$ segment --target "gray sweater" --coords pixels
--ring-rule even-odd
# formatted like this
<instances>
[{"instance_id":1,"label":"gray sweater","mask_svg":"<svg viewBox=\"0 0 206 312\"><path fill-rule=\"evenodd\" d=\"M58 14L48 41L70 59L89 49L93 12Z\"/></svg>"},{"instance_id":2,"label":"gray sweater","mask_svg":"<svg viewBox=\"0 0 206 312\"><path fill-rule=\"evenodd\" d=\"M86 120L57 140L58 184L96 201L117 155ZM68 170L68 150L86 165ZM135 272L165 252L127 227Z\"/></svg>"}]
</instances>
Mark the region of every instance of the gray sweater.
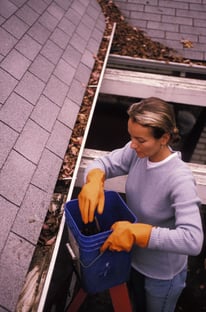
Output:
<instances>
[{"instance_id":1,"label":"gray sweater","mask_svg":"<svg viewBox=\"0 0 206 312\"><path fill-rule=\"evenodd\" d=\"M150 224L154 226L152 230L150 240L147 248L140 248L135 245L133 249L132 265L135 269L149 277L161 279L171 279L187 265L187 261L188 255L196 255L200 253L203 241L203 233L201 219L199 210L200 200L197 195L194 178L190 169L180 158L177 153L167 161L162 163L155 167L148 167L148 158L138 158L136 152L130 148L130 142L122 148L115 150L107 155L93 161L86 170L85 175L92 169L99 168L106 172L106 178L110 178L127 174L126 190L127 206L136 214L138 222Z\"/></svg>"}]
</instances>

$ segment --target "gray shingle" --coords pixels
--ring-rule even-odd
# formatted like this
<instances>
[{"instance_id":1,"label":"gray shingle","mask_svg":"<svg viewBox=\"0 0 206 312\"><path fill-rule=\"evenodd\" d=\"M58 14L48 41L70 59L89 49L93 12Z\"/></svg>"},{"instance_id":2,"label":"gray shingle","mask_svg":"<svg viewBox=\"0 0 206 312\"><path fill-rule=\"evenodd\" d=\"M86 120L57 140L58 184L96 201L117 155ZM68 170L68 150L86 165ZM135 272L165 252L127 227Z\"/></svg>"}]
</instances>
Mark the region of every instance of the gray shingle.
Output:
<instances>
[{"instance_id":1,"label":"gray shingle","mask_svg":"<svg viewBox=\"0 0 206 312\"><path fill-rule=\"evenodd\" d=\"M1 41L0 48L0 53L3 55L5 55L13 48L17 41L17 39L15 38L5 30L1 28L0 29L0 43Z\"/></svg>"},{"instance_id":2,"label":"gray shingle","mask_svg":"<svg viewBox=\"0 0 206 312\"><path fill-rule=\"evenodd\" d=\"M191 50L187 50L185 49L182 54L183 54L183 57L188 58L200 60L206 60L206 55L204 55L204 52Z\"/></svg>"},{"instance_id":3,"label":"gray shingle","mask_svg":"<svg viewBox=\"0 0 206 312\"><path fill-rule=\"evenodd\" d=\"M70 37L59 28L56 28L52 34L50 38L53 42L54 42L60 47L63 49L65 49L70 39Z\"/></svg>"},{"instance_id":4,"label":"gray shingle","mask_svg":"<svg viewBox=\"0 0 206 312\"><path fill-rule=\"evenodd\" d=\"M147 26L150 29L159 29L163 28L165 32L166 31L178 32L179 29L179 25L175 24L165 23L153 21L148 21Z\"/></svg>"},{"instance_id":5,"label":"gray shingle","mask_svg":"<svg viewBox=\"0 0 206 312\"><path fill-rule=\"evenodd\" d=\"M31 119L33 120L37 123L42 127L48 131L51 132L56 119L60 108L55 104L49 100L49 99L42 95L39 100L34 109L31 115Z\"/></svg>"},{"instance_id":6,"label":"gray shingle","mask_svg":"<svg viewBox=\"0 0 206 312\"><path fill-rule=\"evenodd\" d=\"M9 156L4 166L1 171L0 176L0 194L7 199L17 205L20 205L23 199L35 169L35 165L26 159L21 155L14 151L12 151Z\"/></svg>"},{"instance_id":7,"label":"gray shingle","mask_svg":"<svg viewBox=\"0 0 206 312\"><path fill-rule=\"evenodd\" d=\"M102 31L101 31L97 28L96 27L93 31L92 36L96 41L101 42L102 36Z\"/></svg>"},{"instance_id":8,"label":"gray shingle","mask_svg":"<svg viewBox=\"0 0 206 312\"><path fill-rule=\"evenodd\" d=\"M31 8L26 4L24 6L19 9L16 13L16 15L20 18L26 23L31 26L37 19L39 16L39 14L37 13Z\"/></svg>"},{"instance_id":9,"label":"gray shingle","mask_svg":"<svg viewBox=\"0 0 206 312\"><path fill-rule=\"evenodd\" d=\"M18 132L21 132L24 126L32 111L33 107L31 104L15 93L12 93L5 103L0 112L0 120L1 120L12 128ZM5 137L11 137L7 135L6 134L5 132Z\"/></svg>"},{"instance_id":10,"label":"gray shingle","mask_svg":"<svg viewBox=\"0 0 206 312\"><path fill-rule=\"evenodd\" d=\"M0 102L3 103L8 97L11 93L15 87L18 81L2 69L0 67Z\"/></svg>"},{"instance_id":11,"label":"gray shingle","mask_svg":"<svg viewBox=\"0 0 206 312\"><path fill-rule=\"evenodd\" d=\"M66 98L63 105L59 115L57 119L66 125L71 129L73 129L79 109L80 108L76 103L71 100L73 99Z\"/></svg>"},{"instance_id":12,"label":"gray shingle","mask_svg":"<svg viewBox=\"0 0 206 312\"><path fill-rule=\"evenodd\" d=\"M91 69L93 68L94 64L95 61L94 56L92 52L86 49L85 52L82 57L81 62Z\"/></svg>"},{"instance_id":13,"label":"gray shingle","mask_svg":"<svg viewBox=\"0 0 206 312\"><path fill-rule=\"evenodd\" d=\"M159 30L149 29L148 28L147 33L149 36L149 37L158 38L165 38L165 34L164 30Z\"/></svg>"},{"instance_id":14,"label":"gray shingle","mask_svg":"<svg viewBox=\"0 0 206 312\"><path fill-rule=\"evenodd\" d=\"M50 151L46 149L45 149L38 166L37 170L36 170L31 183L35 185L39 188L49 193L50 194L52 194L54 190L54 186L56 183L58 176L62 163L62 158L60 158Z\"/></svg>"},{"instance_id":15,"label":"gray shingle","mask_svg":"<svg viewBox=\"0 0 206 312\"><path fill-rule=\"evenodd\" d=\"M68 86L59 80L59 79L52 75L43 93L45 95L52 101L61 107L68 91Z\"/></svg>"},{"instance_id":16,"label":"gray shingle","mask_svg":"<svg viewBox=\"0 0 206 312\"><path fill-rule=\"evenodd\" d=\"M30 27L15 15L13 15L3 24L3 28L9 32L11 34L18 39L20 39L27 30Z\"/></svg>"},{"instance_id":17,"label":"gray shingle","mask_svg":"<svg viewBox=\"0 0 206 312\"><path fill-rule=\"evenodd\" d=\"M66 12L65 17L69 19L74 25L78 25L80 21L82 16L80 16L82 15L78 13L80 12L78 12L71 8L72 9L69 9L67 13Z\"/></svg>"},{"instance_id":18,"label":"gray shingle","mask_svg":"<svg viewBox=\"0 0 206 312\"><path fill-rule=\"evenodd\" d=\"M87 44L87 41L82 38L79 34L75 33L74 34L72 37L70 42L72 46L82 53L84 53L85 48Z\"/></svg>"},{"instance_id":19,"label":"gray shingle","mask_svg":"<svg viewBox=\"0 0 206 312\"><path fill-rule=\"evenodd\" d=\"M84 84L79 81L80 80L74 79L72 82L71 86L67 95L67 97L71 99L71 100L75 102L80 106L82 103L83 98L85 91Z\"/></svg>"},{"instance_id":20,"label":"gray shingle","mask_svg":"<svg viewBox=\"0 0 206 312\"><path fill-rule=\"evenodd\" d=\"M159 14L160 12L164 12L165 15L175 16L176 13L178 9L166 7L166 8L163 9L165 10L162 9L158 6L145 6L144 8L144 12Z\"/></svg>"},{"instance_id":21,"label":"gray shingle","mask_svg":"<svg viewBox=\"0 0 206 312\"><path fill-rule=\"evenodd\" d=\"M65 60L75 68L77 68L79 65L82 55L83 54L76 49L70 45L68 45L68 46L64 52L63 56L61 57Z\"/></svg>"},{"instance_id":22,"label":"gray shingle","mask_svg":"<svg viewBox=\"0 0 206 312\"><path fill-rule=\"evenodd\" d=\"M90 2L90 0L79 0L79 2L85 6L88 6Z\"/></svg>"},{"instance_id":23,"label":"gray shingle","mask_svg":"<svg viewBox=\"0 0 206 312\"><path fill-rule=\"evenodd\" d=\"M205 28L203 27L197 27L197 24L196 27L195 27L191 25L185 26L187 25L180 25L180 28L181 32L187 35L188 33L188 35L193 34L201 35L205 35Z\"/></svg>"},{"instance_id":24,"label":"gray shingle","mask_svg":"<svg viewBox=\"0 0 206 312\"><path fill-rule=\"evenodd\" d=\"M16 88L15 91L20 95L33 104L35 104L39 98L42 91L44 87L44 83L32 74L28 72L27 72L22 79Z\"/></svg>"},{"instance_id":25,"label":"gray shingle","mask_svg":"<svg viewBox=\"0 0 206 312\"><path fill-rule=\"evenodd\" d=\"M43 13L39 19L39 22L49 30L52 31L54 30L58 23L58 19L56 19L56 18L46 11L46 12Z\"/></svg>"},{"instance_id":26,"label":"gray shingle","mask_svg":"<svg viewBox=\"0 0 206 312\"><path fill-rule=\"evenodd\" d=\"M0 17L0 25L4 23L3 22L6 20L1 16Z\"/></svg>"},{"instance_id":27,"label":"gray shingle","mask_svg":"<svg viewBox=\"0 0 206 312\"><path fill-rule=\"evenodd\" d=\"M41 44L44 44L48 38L50 36L51 32L43 26L37 21L29 30L28 33L30 36Z\"/></svg>"},{"instance_id":28,"label":"gray shingle","mask_svg":"<svg viewBox=\"0 0 206 312\"><path fill-rule=\"evenodd\" d=\"M104 15L102 14L100 14L101 8L100 7L100 3L99 5L98 1L88 1L90 2L88 8L88 9L93 8L94 8L98 11L99 17ZM80 2L84 1L85 0L80 0ZM152 1L154 2L155 0Z\"/></svg>"},{"instance_id":29,"label":"gray shingle","mask_svg":"<svg viewBox=\"0 0 206 312\"><path fill-rule=\"evenodd\" d=\"M87 43L87 46L86 46L88 50L92 52L93 54L97 54L99 47L99 43L100 45L99 41L92 37L91 37Z\"/></svg>"},{"instance_id":30,"label":"gray shingle","mask_svg":"<svg viewBox=\"0 0 206 312\"><path fill-rule=\"evenodd\" d=\"M57 64L62 54L63 50L57 45L54 42L50 40L48 40L44 46L41 52L42 56L43 55L54 64Z\"/></svg>"},{"instance_id":31,"label":"gray shingle","mask_svg":"<svg viewBox=\"0 0 206 312\"><path fill-rule=\"evenodd\" d=\"M7 200L0 196L0 212L2 223L1 221L0 234L1 238L0 243L0 252L1 252L13 224L13 222L15 218L19 207L18 207L7 201Z\"/></svg>"},{"instance_id":32,"label":"gray shingle","mask_svg":"<svg viewBox=\"0 0 206 312\"><path fill-rule=\"evenodd\" d=\"M16 6L11 2L7 0L1 0L0 11L0 16L1 14L4 18L8 18L13 14L14 14L17 9L18 9L17 6Z\"/></svg>"},{"instance_id":33,"label":"gray shingle","mask_svg":"<svg viewBox=\"0 0 206 312\"><path fill-rule=\"evenodd\" d=\"M10 2L11 2L17 6L19 8L20 6L21 8L23 4L29 0L10 0Z\"/></svg>"},{"instance_id":34,"label":"gray shingle","mask_svg":"<svg viewBox=\"0 0 206 312\"><path fill-rule=\"evenodd\" d=\"M36 57L39 52L41 48L41 46L37 41L33 39L29 36L26 33L25 36L20 40L16 46L16 49L24 55L24 56L33 61L35 57Z\"/></svg>"},{"instance_id":35,"label":"gray shingle","mask_svg":"<svg viewBox=\"0 0 206 312\"><path fill-rule=\"evenodd\" d=\"M16 151L17 151L31 161L36 164L37 164L40 158L44 148L49 136L48 132L41 128L41 127L31 120L28 120L23 130L21 135L17 141L14 147Z\"/></svg>"},{"instance_id":36,"label":"gray shingle","mask_svg":"<svg viewBox=\"0 0 206 312\"><path fill-rule=\"evenodd\" d=\"M72 22L67 19L68 18L63 17L58 26L61 30L62 30L68 35L71 37L75 30L75 26Z\"/></svg>"},{"instance_id":37,"label":"gray shingle","mask_svg":"<svg viewBox=\"0 0 206 312\"><path fill-rule=\"evenodd\" d=\"M199 42L202 43L206 44L206 35L204 36L199 36Z\"/></svg>"},{"instance_id":38,"label":"gray shingle","mask_svg":"<svg viewBox=\"0 0 206 312\"><path fill-rule=\"evenodd\" d=\"M197 25L197 27L201 27L200 30L202 27L206 27L204 26L205 24L205 20L198 19L198 15L197 18L196 18L192 21L194 21L194 25L195 29Z\"/></svg>"},{"instance_id":39,"label":"gray shingle","mask_svg":"<svg viewBox=\"0 0 206 312\"><path fill-rule=\"evenodd\" d=\"M47 7L48 6L47 3L41 0L35 1L37 0L29 0L28 3L29 6L38 13L41 14L42 14Z\"/></svg>"},{"instance_id":40,"label":"gray shingle","mask_svg":"<svg viewBox=\"0 0 206 312\"><path fill-rule=\"evenodd\" d=\"M52 133L47 143L47 148L54 153L63 159L65 152L67 148L72 131L67 127L58 121L57 121L55 125Z\"/></svg>"},{"instance_id":41,"label":"gray shingle","mask_svg":"<svg viewBox=\"0 0 206 312\"><path fill-rule=\"evenodd\" d=\"M172 23L177 24L175 23L182 25L192 25L193 23L191 18L189 17L185 17L169 16L164 16L163 14L162 19L162 21L168 23Z\"/></svg>"},{"instance_id":42,"label":"gray shingle","mask_svg":"<svg viewBox=\"0 0 206 312\"><path fill-rule=\"evenodd\" d=\"M159 6L162 7L169 7L176 8L189 9L189 3L181 1L177 1L163 0L159 0Z\"/></svg>"},{"instance_id":43,"label":"gray shingle","mask_svg":"<svg viewBox=\"0 0 206 312\"><path fill-rule=\"evenodd\" d=\"M48 8L47 11L52 15L53 15L59 22L64 15L65 13L65 10L60 7L60 6L53 2L52 2Z\"/></svg>"},{"instance_id":44,"label":"gray shingle","mask_svg":"<svg viewBox=\"0 0 206 312\"><path fill-rule=\"evenodd\" d=\"M203 11L204 12L199 11L197 12L196 10L192 11L194 10L189 11L186 9L182 10L184 9L176 9L176 16L185 17L189 17L193 19L193 18L197 18L203 21L204 21L206 17L206 13ZM203 10L203 7L202 8Z\"/></svg>"},{"instance_id":45,"label":"gray shingle","mask_svg":"<svg viewBox=\"0 0 206 312\"><path fill-rule=\"evenodd\" d=\"M85 64L81 63L80 63L78 68L76 72L75 73L75 78L79 80L83 85L87 85L91 73L90 70Z\"/></svg>"},{"instance_id":46,"label":"gray shingle","mask_svg":"<svg viewBox=\"0 0 206 312\"><path fill-rule=\"evenodd\" d=\"M56 76L62 81L69 86L70 85L75 73L75 69L69 64L63 60L61 59L57 65L55 69L54 74Z\"/></svg>"},{"instance_id":47,"label":"gray shingle","mask_svg":"<svg viewBox=\"0 0 206 312\"><path fill-rule=\"evenodd\" d=\"M95 8L94 5L89 5L87 9L87 14L93 18L95 20L98 18L99 14L99 8Z\"/></svg>"},{"instance_id":48,"label":"gray shingle","mask_svg":"<svg viewBox=\"0 0 206 312\"><path fill-rule=\"evenodd\" d=\"M101 16L98 16L98 20L96 22L96 27L101 31L105 29L105 20L103 15L99 15Z\"/></svg>"},{"instance_id":49,"label":"gray shingle","mask_svg":"<svg viewBox=\"0 0 206 312\"><path fill-rule=\"evenodd\" d=\"M7 56L3 61L0 66L8 72L17 79L19 80L24 74L28 68L31 62L25 57L16 50L14 48Z\"/></svg>"},{"instance_id":50,"label":"gray shingle","mask_svg":"<svg viewBox=\"0 0 206 312\"><path fill-rule=\"evenodd\" d=\"M85 3L81 3L78 1L73 1L72 5L71 6L72 10L73 9L81 15L83 15L86 9L87 4L85 4L86 1L83 2Z\"/></svg>"},{"instance_id":51,"label":"gray shingle","mask_svg":"<svg viewBox=\"0 0 206 312\"><path fill-rule=\"evenodd\" d=\"M34 249L34 245L31 244L22 238L17 236L15 233L10 233L7 241L6 248L5 247L1 256L0 265L1 268L0 273L0 296L1 304L9 309L9 311L15 311L14 307L15 307L19 294L20 290L23 286L24 278L27 272L30 261L30 258L33 253Z\"/></svg>"},{"instance_id":52,"label":"gray shingle","mask_svg":"<svg viewBox=\"0 0 206 312\"><path fill-rule=\"evenodd\" d=\"M6 247L3 252L1 259L1 265L6 265L9 257L10 260L11 258L10 265L10 269L13 265L17 265L24 268L27 268L29 264L29 260L32 249L33 251L33 246L29 243L20 238L16 235L13 233L11 233L8 238L7 246Z\"/></svg>"},{"instance_id":53,"label":"gray shingle","mask_svg":"<svg viewBox=\"0 0 206 312\"><path fill-rule=\"evenodd\" d=\"M134 19L140 19L138 18L148 20L161 21L162 15L161 17L161 12L158 13L160 14L148 13L144 13L144 14L143 16L143 12L135 11L131 11L131 18ZM165 17L165 22L167 22L167 20ZM166 17L168 17L167 15Z\"/></svg>"},{"instance_id":54,"label":"gray shingle","mask_svg":"<svg viewBox=\"0 0 206 312\"><path fill-rule=\"evenodd\" d=\"M95 25L95 21L96 23L95 18L93 14L92 16L91 12L89 16L89 13L91 9L91 7L89 7L88 11L87 9L88 13L83 16L82 22L86 25L91 29L93 29ZM97 12L95 9L95 13Z\"/></svg>"},{"instance_id":55,"label":"gray shingle","mask_svg":"<svg viewBox=\"0 0 206 312\"><path fill-rule=\"evenodd\" d=\"M78 26L76 30L76 33L80 35L84 40L88 40L90 38L92 31L92 30L89 26L85 25L82 21Z\"/></svg>"},{"instance_id":56,"label":"gray shingle","mask_svg":"<svg viewBox=\"0 0 206 312\"><path fill-rule=\"evenodd\" d=\"M46 213L48 209L47 201L49 200L48 196L45 192L34 186L30 185L24 199L20 209L15 220L12 230L14 232L18 235L35 244L37 243L45 217ZM22 228L22 223L24 225Z\"/></svg>"},{"instance_id":57,"label":"gray shingle","mask_svg":"<svg viewBox=\"0 0 206 312\"><path fill-rule=\"evenodd\" d=\"M171 32L167 31L166 34L165 38L166 37L168 39L177 41L181 42L179 43L182 44L181 41L182 40L186 39L190 39L193 43L196 42L197 42L198 38L198 36L196 35L191 34L183 37L183 35L178 32Z\"/></svg>"},{"instance_id":58,"label":"gray shingle","mask_svg":"<svg viewBox=\"0 0 206 312\"><path fill-rule=\"evenodd\" d=\"M29 70L32 73L40 79L44 81L45 82L47 82L52 73L52 72L54 68L54 64L53 64L43 56L42 55L38 55L32 64Z\"/></svg>"},{"instance_id":59,"label":"gray shingle","mask_svg":"<svg viewBox=\"0 0 206 312\"><path fill-rule=\"evenodd\" d=\"M27 268L23 268L18 265L13 265L8 268L8 264L2 265L0 264L1 268L0 273L0 299L1 305L5 307L6 308L6 312L11 311L15 311L14 309L19 296L20 291L23 286L24 280L24 278L27 272ZM11 259L15 256L11 250L7 254L8 258L6 259ZM34 246L32 249L27 249L30 250L30 255L31 255L33 251Z\"/></svg>"},{"instance_id":60,"label":"gray shingle","mask_svg":"<svg viewBox=\"0 0 206 312\"><path fill-rule=\"evenodd\" d=\"M67 11L71 4L71 2L74 0L56 0L55 2L62 8Z\"/></svg>"},{"instance_id":61,"label":"gray shingle","mask_svg":"<svg viewBox=\"0 0 206 312\"><path fill-rule=\"evenodd\" d=\"M8 156L10 152L18 137L18 134L4 123L0 122L0 134L1 132L0 141L0 168L2 167ZM0 119L3 120L1 117L0 115Z\"/></svg>"}]
</instances>

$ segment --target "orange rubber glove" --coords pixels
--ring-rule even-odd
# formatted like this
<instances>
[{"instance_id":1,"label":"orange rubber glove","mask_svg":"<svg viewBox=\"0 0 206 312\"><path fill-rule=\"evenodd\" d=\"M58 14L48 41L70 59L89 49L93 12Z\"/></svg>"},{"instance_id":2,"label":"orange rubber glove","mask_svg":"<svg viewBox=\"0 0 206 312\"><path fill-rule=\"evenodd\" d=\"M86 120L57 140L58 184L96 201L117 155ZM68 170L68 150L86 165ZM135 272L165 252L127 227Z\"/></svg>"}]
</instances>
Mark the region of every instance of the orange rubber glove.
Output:
<instances>
[{"instance_id":1,"label":"orange rubber glove","mask_svg":"<svg viewBox=\"0 0 206 312\"><path fill-rule=\"evenodd\" d=\"M81 212L82 219L85 224L93 221L94 217L95 210L97 209L97 210L99 214L103 213L104 205L104 188L105 174L102 170L98 169L92 169L88 174L86 180L86 182L82 188L82 189L78 196L79 207Z\"/></svg>"},{"instance_id":2,"label":"orange rubber glove","mask_svg":"<svg viewBox=\"0 0 206 312\"><path fill-rule=\"evenodd\" d=\"M152 226L148 224L138 223L132 223L128 221L118 221L113 224L111 228L113 231L101 247L99 251L104 252L107 248L112 251L125 251L129 252L134 244L136 244L142 248L146 248L147 247L151 232L152 228Z\"/></svg>"}]
</instances>

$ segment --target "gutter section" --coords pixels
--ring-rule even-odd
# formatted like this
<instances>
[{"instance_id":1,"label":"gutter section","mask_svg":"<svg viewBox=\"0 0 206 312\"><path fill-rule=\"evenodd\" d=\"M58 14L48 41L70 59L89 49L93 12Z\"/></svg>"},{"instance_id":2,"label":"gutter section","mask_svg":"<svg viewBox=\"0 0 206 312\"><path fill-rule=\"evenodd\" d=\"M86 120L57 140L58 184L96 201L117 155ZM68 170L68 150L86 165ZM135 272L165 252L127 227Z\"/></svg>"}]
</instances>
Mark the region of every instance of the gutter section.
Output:
<instances>
[{"instance_id":1,"label":"gutter section","mask_svg":"<svg viewBox=\"0 0 206 312\"><path fill-rule=\"evenodd\" d=\"M102 69L97 86L95 86L96 90L88 119L83 138L76 163L73 175L69 189L66 201L67 202L71 199L75 184L82 157L84 151L85 145L90 127L94 112L96 104L100 90L103 79L107 64L112 43L116 27L116 23L114 23L111 34ZM37 312L42 312L44 307L52 276L59 249L62 236L65 223L65 215L63 214L60 225L56 240L55 246L53 252L51 260L45 281L38 308Z\"/></svg>"}]
</instances>

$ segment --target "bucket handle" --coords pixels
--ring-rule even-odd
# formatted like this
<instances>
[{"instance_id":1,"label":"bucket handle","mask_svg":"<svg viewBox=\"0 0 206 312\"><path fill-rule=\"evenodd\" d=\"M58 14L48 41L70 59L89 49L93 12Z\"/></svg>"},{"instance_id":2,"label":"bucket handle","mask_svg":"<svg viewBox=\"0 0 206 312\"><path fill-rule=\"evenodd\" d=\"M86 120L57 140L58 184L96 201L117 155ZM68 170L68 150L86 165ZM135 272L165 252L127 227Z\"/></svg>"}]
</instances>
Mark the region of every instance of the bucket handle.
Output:
<instances>
[{"instance_id":1,"label":"bucket handle","mask_svg":"<svg viewBox=\"0 0 206 312\"><path fill-rule=\"evenodd\" d=\"M77 259L77 257L70 244L68 243L67 242L66 246L71 257L73 261L76 261Z\"/></svg>"},{"instance_id":2,"label":"bucket handle","mask_svg":"<svg viewBox=\"0 0 206 312\"><path fill-rule=\"evenodd\" d=\"M81 265L85 268L88 268L92 266L97 260L101 258L104 253L105 252L99 252L101 253L88 264L86 265L80 260L79 260Z\"/></svg>"},{"instance_id":3,"label":"bucket handle","mask_svg":"<svg viewBox=\"0 0 206 312\"><path fill-rule=\"evenodd\" d=\"M85 268L88 268L92 266L97 260L101 258L101 256L105 253L103 252L102 252L88 264L86 265L79 259L78 258L75 254L75 253L72 248L70 244L68 242L66 245L69 252L71 256L73 261L75 261L79 260L81 265Z\"/></svg>"}]
</instances>

